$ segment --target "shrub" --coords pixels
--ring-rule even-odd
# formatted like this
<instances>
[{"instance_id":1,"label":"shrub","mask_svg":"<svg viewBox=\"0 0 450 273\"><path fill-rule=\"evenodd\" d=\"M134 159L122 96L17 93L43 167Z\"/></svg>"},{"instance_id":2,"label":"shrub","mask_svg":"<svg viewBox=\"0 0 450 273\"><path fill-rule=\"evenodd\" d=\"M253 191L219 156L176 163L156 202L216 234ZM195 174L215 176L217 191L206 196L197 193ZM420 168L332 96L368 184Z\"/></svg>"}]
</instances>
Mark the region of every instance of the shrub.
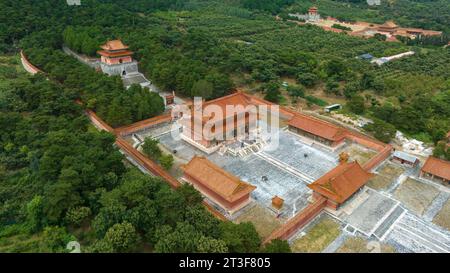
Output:
<instances>
[{"instance_id":1,"label":"shrub","mask_svg":"<svg viewBox=\"0 0 450 273\"><path fill-rule=\"evenodd\" d=\"M171 169L173 165L174 159L172 155L170 154L166 154L168 155L162 155L159 159L159 161L162 167L167 170Z\"/></svg>"},{"instance_id":2,"label":"shrub","mask_svg":"<svg viewBox=\"0 0 450 273\"><path fill-rule=\"evenodd\" d=\"M73 208L70 208L67 212L65 218L68 224L71 224L76 226L80 226L85 219L91 215L91 209L88 207L77 207Z\"/></svg>"}]
</instances>

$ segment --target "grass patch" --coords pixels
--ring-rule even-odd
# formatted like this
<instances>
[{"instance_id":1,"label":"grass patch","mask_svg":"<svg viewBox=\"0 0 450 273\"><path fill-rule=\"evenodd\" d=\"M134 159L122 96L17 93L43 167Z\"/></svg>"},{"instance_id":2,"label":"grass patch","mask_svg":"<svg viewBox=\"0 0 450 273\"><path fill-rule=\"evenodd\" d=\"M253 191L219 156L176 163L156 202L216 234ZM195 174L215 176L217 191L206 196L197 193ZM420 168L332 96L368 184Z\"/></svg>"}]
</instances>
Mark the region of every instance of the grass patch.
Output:
<instances>
[{"instance_id":1,"label":"grass patch","mask_svg":"<svg viewBox=\"0 0 450 273\"><path fill-rule=\"evenodd\" d=\"M306 95L308 96L305 96L306 101L319 106L327 106L328 104L327 102L321 99L311 95Z\"/></svg>"},{"instance_id":2,"label":"grass patch","mask_svg":"<svg viewBox=\"0 0 450 273\"><path fill-rule=\"evenodd\" d=\"M445 228L450 231L450 200L448 200L444 205L442 208L435 217L434 216L433 223L434 223Z\"/></svg>"},{"instance_id":3,"label":"grass patch","mask_svg":"<svg viewBox=\"0 0 450 273\"><path fill-rule=\"evenodd\" d=\"M374 251L370 245L368 246L369 241L363 238L357 237L348 237L344 242L338 249L335 253L371 253ZM380 253L393 253L396 251L395 250L392 246L385 244L380 243L381 247L380 251L382 252Z\"/></svg>"},{"instance_id":4,"label":"grass patch","mask_svg":"<svg viewBox=\"0 0 450 273\"><path fill-rule=\"evenodd\" d=\"M395 191L395 197L404 204L407 208L422 216L426 209L437 196L439 192L436 188L430 185L422 183L416 180L409 178Z\"/></svg>"},{"instance_id":5,"label":"grass patch","mask_svg":"<svg viewBox=\"0 0 450 273\"><path fill-rule=\"evenodd\" d=\"M384 166L379 169L379 173L385 176L389 176L389 177L393 178L397 177L404 172L404 169L401 167L391 164L387 163L389 164L385 164Z\"/></svg>"},{"instance_id":6,"label":"grass patch","mask_svg":"<svg viewBox=\"0 0 450 273\"><path fill-rule=\"evenodd\" d=\"M404 171L404 169L398 166L388 163L382 166L378 171L379 173L367 183L368 186L376 190L384 190L388 188Z\"/></svg>"},{"instance_id":7,"label":"grass patch","mask_svg":"<svg viewBox=\"0 0 450 273\"><path fill-rule=\"evenodd\" d=\"M343 149L342 151L349 154L351 160L355 160L359 162L358 163L362 165L369 161L372 157L376 155L376 152L368 149L356 144L353 144Z\"/></svg>"},{"instance_id":8,"label":"grass patch","mask_svg":"<svg viewBox=\"0 0 450 273\"><path fill-rule=\"evenodd\" d=\"M41 234L36 234L30 235L26 233L17 234L0 238L0 253L34 253L39 252L39 245L41 241Z\"/></svg>"},{"instance_id":9,"label":"grass patch","mask_svg":"<svg viewBox=\"0 0 450 273\"><path fill-rule=\"evenodd\" d=\"M100 133L99 129L98 129L93 125L90 123L89 124L87 130L89 133L98 134Z\"/></svg>"},{"instance_id":10,"label":"grass patch","mask_svg":"<svg viewBox=\"0 0 450 273\"><path fill-rule=\"evenodd\" d=\"M388 188L393 182L394 181L384 176L378 174L368 181L367 186L376 190L384 190Z\"/></svg>"},{"instance_id":11,"label":"grass patch","mask_svg":"<svg viewBox=\"0 0 450 273\"><path fill-rule=\"evenodd\" d=\"M332 242L338 237L341 232L339 224L328 216L324 214L320 219L310 230L308 230L306 235L296 240L292 243L291 248L293 252L308 253L317 253L323 250Z\"/></svg>"},{"instance_id":12,"label":"grass patch","mask_svg":"<svg viewBox=\"0 0 450 273\"><path fill-rule=\"evenodd\" d=\"M271 213L268 209L264 208L259 205L255 205L237 217L235 221L236 223L247 222L251 222L254 224L255 228L261 237L261 238L265 238L273 232L277 228L281 225L280 220L276 218L274 214Z\"/></svg>"}]
</instances>

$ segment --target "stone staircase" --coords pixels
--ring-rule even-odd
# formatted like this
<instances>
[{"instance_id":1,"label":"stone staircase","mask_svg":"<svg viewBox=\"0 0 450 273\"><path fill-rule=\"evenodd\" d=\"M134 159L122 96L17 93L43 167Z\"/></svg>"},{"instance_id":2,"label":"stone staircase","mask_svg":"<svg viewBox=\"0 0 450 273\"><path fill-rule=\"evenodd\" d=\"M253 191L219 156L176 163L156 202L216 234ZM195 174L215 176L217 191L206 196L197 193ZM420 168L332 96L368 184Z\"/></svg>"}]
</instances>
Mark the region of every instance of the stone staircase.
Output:
<instances>
[{"instance_id":1,"label":"stone staircase","mask_svg":"<svg viewBox=\"0 0 450 273\"><path fill-rule=\"evenodd\" d=\"M244 142L242 142L244 147L237 149L232 149L225 146L220 150L221 154L228 154L235 157L239 157L244 158L250 155L258 152L267 144L265 140L261 140L251 144Z\"/></svg>"}]
</instances>

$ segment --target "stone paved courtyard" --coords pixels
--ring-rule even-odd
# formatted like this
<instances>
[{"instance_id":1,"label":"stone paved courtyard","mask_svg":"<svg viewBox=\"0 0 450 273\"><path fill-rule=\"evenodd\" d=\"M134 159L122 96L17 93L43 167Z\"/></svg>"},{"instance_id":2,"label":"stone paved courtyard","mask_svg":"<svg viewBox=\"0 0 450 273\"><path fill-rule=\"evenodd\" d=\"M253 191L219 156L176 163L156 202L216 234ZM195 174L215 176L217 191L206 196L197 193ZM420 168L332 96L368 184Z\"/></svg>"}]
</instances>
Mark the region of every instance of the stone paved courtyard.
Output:
<instances>
[{"instance_id":1,"label":"stone paved courtyard","mask_svg":"<svg viewBox=\"0 0 450 273\"><path fill-rule=\"evenodd\" d=\"M282 212L284 217L291 217L307 205L307 198L310 196L311 192L307 185L332 169L337 165L337 155L332 153L321 151L301 142L296 136L284 131L280 131L280 139L278 148L274 150L263 150L257 153L251 154L243 158L229 155L221 155L217 152L210 155L206 154L183 140L174 139L170 133L160 134L155 134L163 146L170 151L176 151L175 156L187 163L195 155L207 156L210 160L227 171L237 176L244 181L256 186L258 188L252 193L252 198L264 207L271 207L271 200L276 194L285 200L285 204ZM151 132L147 132L146 136L151 135Z\"/></svg>"},{"instance_id":2,"label":"stone paved courtyard","mask_svg":"<svg viewBox=\"0 0 450 273\"><path fill-rule=\"evenodd\" d=\"M338 165L338 152L333 153L322 150L305 143L295 135L286 131L280 131L279 146L275 149L268 149L269 145L257 152L244 157L235 157L227 154L222 155L218 152L208 155L182 140L173 138L170 132L170 124L138 133L141 138L152 136L157 138L166 151L172 152L180 165L189 162L194 155L205 156L214 163L243 180L258 187L252 194L255 203L239 216L243 219L262 222L259 228L262 235L267 235L274 227L267 226L267 231L264 223L268 215L274 215L271 206L271 198L276 195L281 197L286 201L281 216L278 220L283 222L304 208L308 203L312 191L306 186ZM402 182L390 191L391 186L380 187L384 190L366 188L362 194L355 195L348 203L348 208L336 216L342 224L343 232L327 247L324 243L325 251L338 252L339 247L343 246L347 239L359 236L366 242L376 240L391 247L390 251L394 248L396 252L450 252L450 239L449 232L431 222L434 217L438 218L440 211L447 212L443 207L450 193L440 192L434 200L422 211L429 219L416 215L410 209L408 200L417 197L416 191L409 193L401 188L406 198L397 198L399 188L407 179L399 180L400 169L392 173L384 168L391 164L385 162L378 170L388 185L398 180ZM251 212L258 207L258 213ZM261 217L261 221L255 220ZM257 216L260 214L266 217Z\"/></svg>"}]
</instances>

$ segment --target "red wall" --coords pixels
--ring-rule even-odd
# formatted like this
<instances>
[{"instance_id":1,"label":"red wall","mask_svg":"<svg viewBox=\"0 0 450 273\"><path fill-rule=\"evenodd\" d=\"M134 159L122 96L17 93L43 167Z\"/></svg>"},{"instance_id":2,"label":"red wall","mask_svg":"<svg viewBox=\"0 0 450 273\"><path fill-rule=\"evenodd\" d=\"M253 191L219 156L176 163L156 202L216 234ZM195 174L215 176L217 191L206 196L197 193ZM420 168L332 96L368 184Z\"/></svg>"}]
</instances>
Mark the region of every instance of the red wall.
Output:
<instances>
[{"instance_id":1,"label":"red wall","mask_svg":"<svg viewBox=\"0 0 450 273\"><path fill-rule=\"evenodd\" d=\"M280 239L287 240L293 235L301 228L311 221L315 217L318 215L327 204L327 199L321 197L314 200L314 202L310 204L287 222L287 223L277 229L266 239L265 239L264 243L267 243L275 239Z\"/></svg>"},{"instance_id":2,"label":"red wall","mask_svg":"<svg viewBox=\"0 0 450 273\"><path fill-rule=\"evenodd\" d=\"M21 59L24 69L28 72L32 74L36 74L37 73L42 72L42 71L31 63L29 62L27 58L23 52L22 50L21 53L20 51Z\"/></svg>"},{"instance_id":3,"label":"red wall","mask_svg":"<svg viewBox=\"0 0 450 273\"><path fill-rule=\"evenodd\" d=\"M390 156L392 151L392 146L388 145L386 147L362 166L364 170L369 171L370 171L384 160Z\"/></svg>"},{"instance_id":4,"label":"red wall","mask_svg":"<svg viewBox=\"0 0 450 273\"><path fill-rule=\"evenodd\" d=\"M102 62L107 64L112 65L123 63L127 63L132 62L132 58L129 56L120 57L114 58L107 58L103 56L102 55L101 60Z\"/></svg>"}]
</instances>

